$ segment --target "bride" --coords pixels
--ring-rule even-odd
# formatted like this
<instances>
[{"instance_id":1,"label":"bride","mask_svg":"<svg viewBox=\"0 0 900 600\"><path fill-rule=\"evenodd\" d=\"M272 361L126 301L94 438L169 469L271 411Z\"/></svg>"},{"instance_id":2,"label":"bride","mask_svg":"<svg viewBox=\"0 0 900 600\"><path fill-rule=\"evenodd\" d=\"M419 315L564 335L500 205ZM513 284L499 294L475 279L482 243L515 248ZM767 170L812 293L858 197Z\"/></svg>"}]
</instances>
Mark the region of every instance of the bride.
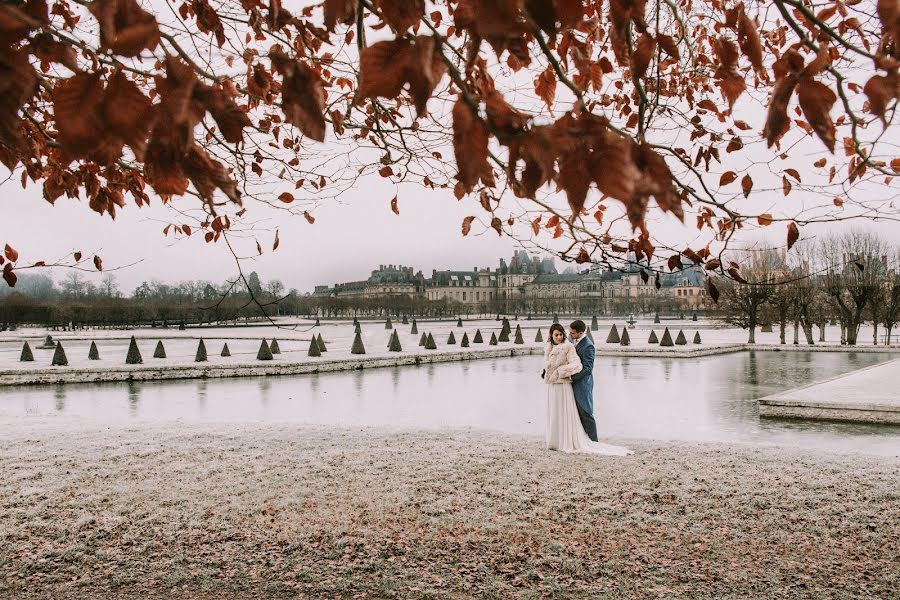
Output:
<instances>
[{"instance_id":1,"label":"bride","mask_svg":"<svg viewBox=\"0 0 900 600\"><path fill-rule=\"evenodd\" d=\"M583 367L573 344L566 339L565 331L560 324L554 324L550 329L549 339L544 354L544 381L548 385L547 404L547 420L546 443L548 449L566 452L589 453L620 456L631 454L629 449L593 441L588 437L580 422L571 380L571 376L581 371Z\"/></svg>"}]
</instances>

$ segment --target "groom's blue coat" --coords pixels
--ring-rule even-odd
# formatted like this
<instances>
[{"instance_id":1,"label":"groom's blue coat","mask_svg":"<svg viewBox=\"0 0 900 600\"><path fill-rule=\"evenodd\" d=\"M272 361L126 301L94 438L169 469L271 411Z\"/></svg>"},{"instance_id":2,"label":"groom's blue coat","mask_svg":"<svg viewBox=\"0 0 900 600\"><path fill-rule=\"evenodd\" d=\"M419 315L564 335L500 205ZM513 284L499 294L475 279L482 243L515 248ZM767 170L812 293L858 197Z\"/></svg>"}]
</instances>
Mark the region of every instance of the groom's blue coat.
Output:
<instances>
[{"instance_id":1,"label":"groom's blue coat","mask_svg":"<svg viewBox=\"0 0 900 600\"><path fill-rule=\"evenodd\" d=\"M583 370L571 377L576 403L579 407L589 415L593 415L593 370L595 359L595 346L589 337L585 336L583 340L576 345L576 351L583 366Z\"/></svg>"},{"instance_id":2,"label":"groom's blue coat","mask_svg":"<svg viewBox=\"0 0 900 600\"><path fill-rule=\"evenodd\" d=\"M598 441L596 422L593 416L593 370L595 359L595 348L591 339L585 336L576 346L576 351L582 363L582 371L571 377L575 399L580 421L589 439L593 441Z\"/></svg>"}]
</instances>

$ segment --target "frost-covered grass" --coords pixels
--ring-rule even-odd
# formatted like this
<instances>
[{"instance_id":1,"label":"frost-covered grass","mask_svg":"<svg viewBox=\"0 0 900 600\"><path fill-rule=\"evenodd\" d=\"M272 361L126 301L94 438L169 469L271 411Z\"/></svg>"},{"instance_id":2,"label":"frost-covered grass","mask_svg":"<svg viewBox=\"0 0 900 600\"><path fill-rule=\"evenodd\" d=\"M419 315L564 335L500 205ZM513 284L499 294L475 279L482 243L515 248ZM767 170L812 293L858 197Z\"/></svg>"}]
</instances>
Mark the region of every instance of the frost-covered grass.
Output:
<instances>
[{"instance_id":1,"label":"frost-covered grass","mask_svg":"<svg viewBox=\"0 0 900 600\"><path fill-rule=\"evenodd\" d=\"M496 598L625 598L658 597L722 598L897 597L900 589L900 458L820 454L783 448L611 440L631 446L636 454L625 458L575 456L545 451L539 438L455 430L438 432L281 426L165 426L130 429L46 427L23 423L5 434L0 443L0 597L199 598L243 597Z\"/></svg>"}]
</instances>

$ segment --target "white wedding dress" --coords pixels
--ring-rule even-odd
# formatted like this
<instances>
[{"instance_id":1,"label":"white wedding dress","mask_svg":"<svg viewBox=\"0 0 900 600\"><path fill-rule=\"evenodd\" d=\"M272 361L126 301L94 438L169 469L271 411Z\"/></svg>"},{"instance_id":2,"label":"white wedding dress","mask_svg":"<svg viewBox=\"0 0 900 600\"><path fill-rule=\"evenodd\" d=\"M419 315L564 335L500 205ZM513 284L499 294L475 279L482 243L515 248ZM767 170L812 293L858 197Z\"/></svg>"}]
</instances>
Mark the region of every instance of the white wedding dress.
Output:
<instances>
[{"instance_id":1,"label":"white wedding dress","mask_svg":"<svg viewBox=\"0 0 900 600\"><path fill-rule=\"evenodd\" d=\"M555 346L548 345L545 351L545 382L547 386L547 416L546 445L548 449L571 453L589 453L616 456L623 456L633 453L626 448L593 441L586 435L580 420L570 377L582 370L582 365L573 344L567 341Z\"/></svg>"}]
</instances>

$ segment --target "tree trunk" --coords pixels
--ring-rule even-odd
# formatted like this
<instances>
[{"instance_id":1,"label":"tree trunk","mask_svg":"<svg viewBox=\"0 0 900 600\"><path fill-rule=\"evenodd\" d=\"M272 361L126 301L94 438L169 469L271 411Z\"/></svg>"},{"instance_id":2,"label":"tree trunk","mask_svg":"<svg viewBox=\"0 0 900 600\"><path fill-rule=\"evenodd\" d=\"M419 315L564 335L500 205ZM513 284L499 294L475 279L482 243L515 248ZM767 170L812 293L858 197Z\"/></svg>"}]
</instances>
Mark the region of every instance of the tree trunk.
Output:
<instances>
[{"instance_id":1,"label":"tree trunk","mask_svg":"<svg viewBox=\"0 0 900 600\"><path fill-rule=\"evenodd\" d=\"M781 318L779 326L780 331L779 334L780 344L783 345L786 343L786 328L787 324L785 318Z\"/></svg>"},{"instance_id":2,"label":"tree trunk","mask_svg":"<svg viewBox=\"0 0 900 600\"><path fill-rule=\"evenodd\" d=\"M798 346L799 342L799 333L800 329L799 320L795 320L794 325L794 335L793 344Z\"/></svg>"},{"instance_id":3,"label":"tree trunk","mask_svg":"<svg viewBox=\"0 0 900 600\"><path fill-rule=\"evenodd\" d=\"M823 344L826 340L825 333L826 322L823 322L818 324L819 332L819 342L823 342Z\"/></svg>"},{"instance_id":4,"label":"tree trunk","mask_svg":"<svg viewBox=\"0 0 900 600\"><path fill-rule=\"evenodd\" d=\"M876 346L878 345L877 339L878 321L873 319L873 345Z\"/></svg>"}]
</instances>

